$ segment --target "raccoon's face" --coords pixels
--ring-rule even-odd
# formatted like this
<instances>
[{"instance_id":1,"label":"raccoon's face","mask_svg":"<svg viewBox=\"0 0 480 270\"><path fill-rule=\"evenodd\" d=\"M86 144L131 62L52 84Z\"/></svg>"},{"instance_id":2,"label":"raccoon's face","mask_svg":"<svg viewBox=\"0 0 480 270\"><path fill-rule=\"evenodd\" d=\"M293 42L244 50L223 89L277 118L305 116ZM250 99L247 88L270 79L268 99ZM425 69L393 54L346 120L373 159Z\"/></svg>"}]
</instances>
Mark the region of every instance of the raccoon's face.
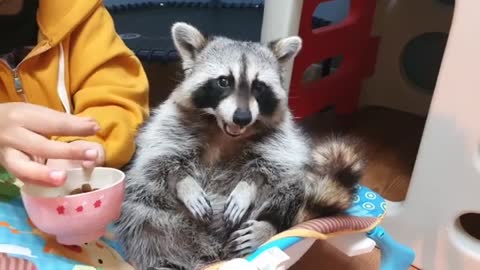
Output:
<instances>
[{"instance_id":1,"label":"raccoon's face","mask_svg":"<svg viewBox=\"0 0 480 270\"><path fill-rule=\"evenodd\" d=\"M185 73L185 79L174 92L176 102L182 106L215 116L218 125L223 132L232 137L239 137L256 124L260 124L270 127L277 125L282 121L288 110L287 105L287 92L282 85L282 71L285 65L297 54L301 47L301 39L297 37L291 37L274 41L266 46L259 43L237 41L218 36L208 40L195 28L185 23L176 23L172 28L173 40L180 55Z\"/></svg>"}]
</instances>

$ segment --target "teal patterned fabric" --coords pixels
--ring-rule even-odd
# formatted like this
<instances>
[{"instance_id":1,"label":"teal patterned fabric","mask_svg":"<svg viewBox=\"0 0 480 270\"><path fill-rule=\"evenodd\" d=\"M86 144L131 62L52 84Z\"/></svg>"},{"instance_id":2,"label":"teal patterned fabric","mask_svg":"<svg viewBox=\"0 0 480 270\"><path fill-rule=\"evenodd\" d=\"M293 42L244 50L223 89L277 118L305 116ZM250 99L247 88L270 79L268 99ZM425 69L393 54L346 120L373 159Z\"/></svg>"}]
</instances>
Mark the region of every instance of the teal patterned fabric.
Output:
<instances>
[{"instance_id":1,"label":"teal patterned fabric","mask_svg":"<svg viewBox=\"0 0 480 270\"><path fill-rule=\"evenodd\" d=\"M31 262L36 266L38 270L93 270L116 269L112 265L98 266L85 265L76 261L44 251L47 244L45 239L36 234L32 233L33 229L28 221L28 217L20 197L18 197L7 202L0 201L0 254L5 251L1 250L8 246L13 247L19 247L26 248L30 254L14 254L8 253L9 256L24 259ZM117 243L114 241L102 238L102 242L109 246L113 250L123 257L122 251ZM95 254L100 257L94 259L103 259L106 263L108 258L103 258L101 254ZM12 230L16 231L15 234Z\"/></svg>"},{"instance_id":2,"label":"teal patterned fabric","mask_svg":"<svg viewBox=\"0 0 480 270\"><path fill-rule=\"evenodd\" d=\"M353 205L347 210L347 214L349 215L361 217L373 217L378 218L382 217L385 213L386 209L386 203L382 196L373 191L365 186L357 185L356 188L356 193L353 199Z\"/></svg>"}]
</instances>

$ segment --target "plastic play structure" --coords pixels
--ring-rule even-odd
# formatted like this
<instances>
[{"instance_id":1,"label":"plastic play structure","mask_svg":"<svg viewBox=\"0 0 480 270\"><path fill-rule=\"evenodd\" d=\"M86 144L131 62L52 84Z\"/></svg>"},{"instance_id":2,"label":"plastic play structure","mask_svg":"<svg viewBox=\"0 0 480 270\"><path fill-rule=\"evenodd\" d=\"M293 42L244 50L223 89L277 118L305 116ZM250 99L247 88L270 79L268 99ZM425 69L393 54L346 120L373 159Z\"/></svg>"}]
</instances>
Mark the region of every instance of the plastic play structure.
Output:
<instances>
[{"instance_id":1,"label":"plastic play structure","mask_svg":"<svg viewBox=\"0 0 480 270\"><path fill-rule=\"evenodd\" d=\"M480 2L467 0L447 1L374 1L351 0L349 16L339 24L313 30L309 23L313 8L324 0L266 0L262 39L265 41L297 33L307 42L306 49L297 60L292 68L291 90L290 94L294 112L299 118L303 118L328 105L337 105L337 113L349 113L361 105L380 105L422 115L427 115L427 121L406 199L401 202L387 202L387 212L382 225L394 238L414 250L416 255L413 265L421 269L459 269L466 270L480 269L480 242L462 230L458 217L466 213L479 213L480 204L477 193L480 188L479 175L480 166L479 149L480 128L476 115L480 114L478 103L480 79L476 66L480 59L478 51L480 44L480 30L477 11L480 7ZM447 36L445 52L438 62L440 75L434 79L433 87L428 89L428 83L421 82L421 77L411 76L400 62L412 40L423 35L430 37ZM344 57L343 65L332 75L309 85L301 84L301 75L308 65L342 53ZM373 15L381 25L373 26L371 20ZM433 98L421 92L426 89L433 92ZM406 27L400 22L405 22L416 27ZM383 253L385 249L377 242Z\"/></svg>"},{"instance_id":2,"label":"plastic play structure","mask_svg":"<svg viewBox=\"0 0 480 270\"><path fill-rule=\"evenodd\" d=\"M379 0L349 0L347 18L337 22L316 15L315 8L329 0L175 0L103 0L114 18L118 32L142 61L174 62L178 59L170 39L169 27L176 21L190 22L210 34L225 34L234 38L267 41L290 35L300 35L304 41L304 48L288 71L287 84L290 88L290 104L296 117L301 119L332 105L338 113L350 113L364 105L379 105L428 116L414 171L406 199L401 202L389 202L367 187L359 186L353 206L345 215L314 220L299 225L274 237L242 261L261 270L287 269L303 256L316 240L327 241L351 257L369 252L376 246L381 250L381 270L406 270L412 264L420 269L433 270L469 270L480 269L480 243L463 230L459 224L459 217L466 213L480 213L480 202L478 198L480 162L480 127L476 116L480 115L479 94L480 77L478 71L480 40L480 28L478 22L479 0L441 0L419 1ZM38 252L42 252L44 241L54 253L36 259L60 260L68 270L77 262L83 260L94 265L98 260L90 255L98 253L95 246L83 247L85 254L78 258L74 250L70 259L64 259L68 251L33 230L25 219L13 219L7 224L1 220L14 217L6 213L0 213L0 238L2 233L10 235L12 240L21 243L32 241L38 245ZM423 44L432 40L446 47L439 48L443 55L438 62L439 76L428 79L422 71L435 65L424 66L410 60L432 52L416 51ZM312 67L319 70L308 83L304 81L306 72ZM124 266L111 269L130 269L121 259L118 249L114 261ZM208 270L248 269L243 267L227 269L220 264L211 266ZM114 242L109 239L103 240L114 249ZM0 264L8 258L0 253ZM432 98L427 92L435 90ZM19 255L23 250L12 250ZM12 208L12 214L20 211Z\"/></svg>"}]
</instances>

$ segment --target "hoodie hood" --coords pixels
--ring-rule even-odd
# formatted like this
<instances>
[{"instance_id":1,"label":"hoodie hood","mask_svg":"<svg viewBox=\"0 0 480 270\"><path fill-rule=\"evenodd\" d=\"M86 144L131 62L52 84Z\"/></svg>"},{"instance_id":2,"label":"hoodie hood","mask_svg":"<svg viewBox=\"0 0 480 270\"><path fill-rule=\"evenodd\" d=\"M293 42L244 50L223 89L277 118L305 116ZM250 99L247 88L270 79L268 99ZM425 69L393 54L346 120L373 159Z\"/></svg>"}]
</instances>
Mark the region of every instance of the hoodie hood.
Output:
<instances>
[{"instance_id":1,"label":"hoodie hood","mask_svg":"<svg viewBox=\"0 0 480 270\"><path fill-rule=\"evenodd\" d=\"M101 4L101 0L39 0L39 9L37 13L37 20L40 30L41 39L47 40L50 46L54 46L59 43L62 39L76 28L76 26L80 24L92 14Z\"/></svg>"}]
</instances>

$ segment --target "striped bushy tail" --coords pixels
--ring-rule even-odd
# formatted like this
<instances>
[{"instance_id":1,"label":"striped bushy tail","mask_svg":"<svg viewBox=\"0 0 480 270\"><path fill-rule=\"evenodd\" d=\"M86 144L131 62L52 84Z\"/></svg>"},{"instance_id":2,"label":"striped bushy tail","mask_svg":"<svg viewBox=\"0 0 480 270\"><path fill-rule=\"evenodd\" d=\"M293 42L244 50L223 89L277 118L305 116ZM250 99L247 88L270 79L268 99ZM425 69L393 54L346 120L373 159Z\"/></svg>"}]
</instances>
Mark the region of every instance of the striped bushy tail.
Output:
<instances>
[{"instance_id":1,"label":"striped bushy tail","mask_svg":"<svg viewBox=\"0 0 480 270\"><path fill-rule=\"evenodd\" d=\"M298 221L302 222L310 219L338 214L349 208L351 205L356 186L363 174L366 162L360 144L356 139L349 137L332 136L325 139L319 143L317 143L312 151L311 165L307 174L305 192L305 204Z\"/></svg>"}]
</instances>

